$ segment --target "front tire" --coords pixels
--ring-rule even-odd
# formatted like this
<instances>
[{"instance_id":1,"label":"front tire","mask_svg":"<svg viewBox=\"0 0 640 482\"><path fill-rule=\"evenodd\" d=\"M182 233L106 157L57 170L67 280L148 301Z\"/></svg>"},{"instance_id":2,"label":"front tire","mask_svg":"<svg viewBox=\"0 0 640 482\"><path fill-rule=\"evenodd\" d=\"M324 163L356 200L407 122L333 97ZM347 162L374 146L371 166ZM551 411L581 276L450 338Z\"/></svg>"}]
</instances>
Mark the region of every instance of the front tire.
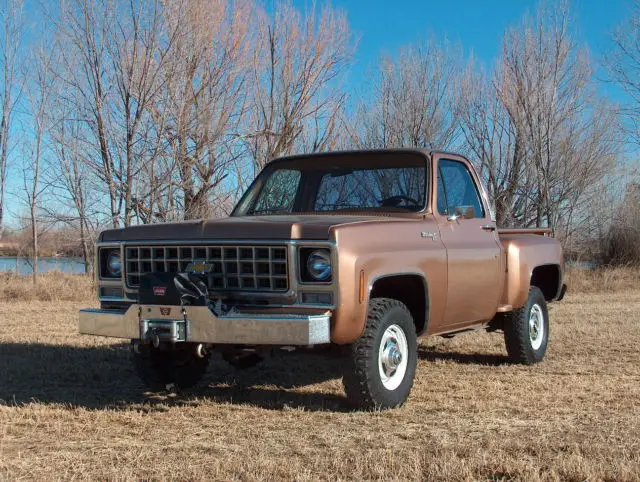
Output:
<instances>
[{"instance_id":1,"label":"front tire","mask_svg":"<svg viewBox=\"0 0 640 482\"><path fill-rule=\"evenodd\" d=\"M402 405L406 400L412 388L417 364L417 336L412 316L406 306L398 300L383 298L374 298L369 303L367 319L364 333L349 349L343 383L348 401L358 408L369 410L394 408Z\"/></svg>"},{"instance_id":2,"label":"front tire","mask_svg":"<svg viewBox=\"0 0 640 482\"><path fill-rule=\"evenodd\" d=\"M145 385L152 390L163 390L175 387L182 389L187 389L195 387L205 374L209 365L211 354L207 352L202 359L196 353L195 347L191 344L172 344L162 345L158 348L148 345L138 345L137 349L132 349L133 364L138 375Z\"/></svg>"},{"instance_id":3,"label":"front tire","mask_svg":"<svg viewBox=\"0 0 640 482\"><path fill-rule=\"evenodd\" d=\"M505 316L503 328L506 348L510 359L513 363L531 365L540 362L544 357L547 349L549 336L549 320L547 304L543 294L539 288L534 286L530 288L527 301L523 307L512 311Z\"/></svg>"}]
</instances>

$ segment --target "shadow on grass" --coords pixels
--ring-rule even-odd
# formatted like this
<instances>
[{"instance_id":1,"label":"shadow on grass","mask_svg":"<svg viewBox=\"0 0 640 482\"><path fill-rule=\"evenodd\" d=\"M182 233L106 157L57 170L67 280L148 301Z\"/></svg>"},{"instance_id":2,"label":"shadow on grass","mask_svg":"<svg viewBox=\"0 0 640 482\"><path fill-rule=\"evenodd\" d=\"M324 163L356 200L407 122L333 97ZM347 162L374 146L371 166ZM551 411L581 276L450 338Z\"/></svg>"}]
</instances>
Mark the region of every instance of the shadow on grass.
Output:
<instances>
[{"instance_id":1,"label":"shadow on grass","mask_svg":"<svg viewBox=\"0 0 640 482\"><path fill-rule=\"evenodd\" d=\"M436 361L449 361L460 364L483 365L496 366L505 365L510 363L508 358L506 355L470 353L444 352L422 347L418 347L418 357L422 360L435 362Z\"/></svg>"},{"instance_id":2,"label":"shadow on grass","mask_svg":"<svg viewBox=\"0 0 640 482\"><path fill-rule=\"evenodd\" d=\"M207 398L222 403L246 404L273 410L288 408L316 411L331 411L344 412L350 409L344 396L320 391L318 387L304 389L300 388L340 378L342 374L341 359L334 350L303 350L290 353L276 350L258 366L245 370L235 370L215 355L201 388L178 394L156 393L147 392L134 371L130 359L130 347L128 343L89 347L44 344L0 343L0 405L16 405L34 402L49 404L63 404L93 409L111 408L162 411L177 405L195 406ZM508 363L507 356L488 354L471 354L437 351L419 346L418 357L426 361L444 360L462 364L499 365Z\"/></svg>"},{"instance_id":3,"label":"shadow on grass","mask_svg":"<svg viewBox=\"0 0 640 482\"><path fill-rule=\"evenodd\" d=\"M128 343L90 347L39 344L0 343L0 405L16 405L34 402L50 404L64 404L92 409L112 408L150 410L165 410L174 405L195 405L208 398L224 403L240 403L277 410L287 407L309 410L347 411L346 398L338 395L293 389L327 381L341 376L340 359L320 353L289 353L278 351L256 367L238 372L218 358L214 358L201 388L180 394L148 393L137 377L130 361L130 347Z\"/></svg>"}]
</instances>

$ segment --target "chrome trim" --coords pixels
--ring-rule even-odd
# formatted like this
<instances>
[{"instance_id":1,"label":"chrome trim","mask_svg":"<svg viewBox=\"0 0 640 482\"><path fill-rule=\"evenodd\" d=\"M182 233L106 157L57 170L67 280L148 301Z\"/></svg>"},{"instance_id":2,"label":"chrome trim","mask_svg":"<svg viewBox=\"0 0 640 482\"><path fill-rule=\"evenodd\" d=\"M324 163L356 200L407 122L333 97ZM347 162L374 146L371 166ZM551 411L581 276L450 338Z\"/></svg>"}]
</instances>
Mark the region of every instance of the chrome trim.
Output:
<instances>
[{"instance_id":1,"label":"chrome trim","mask_svg":"<svg viewBox=\"0 0 640 482\"><path fill-rule=\"evenodd\" d=\"M194 244L192 245L217 243L220 244L257 244L261 245L278 244L313 244L323 244L336 245L335 241L329 240L278 239L250 239L227 238L223 239L193 240L186 239L184 240L171 240L163 239L146 240L142 239L138 240L98 242L96 244L97 247L119 246L129 244L138 244L143 243L151 245L178 244Z\"/></svg>"},{"instance_id":2,"label":"chrome trim","mask_svg":"<svg viewBox=\"0 0 640 482\"><path fill-rule=\"evenodd\" d=\"M156 333L150 333L149 328L168 327L167 335L179 340L197 343L270 345L309 345L330 343L330 325L331 311L318 315L290 315L240 314L217 316L206 306L190 306L182 308L178 306L166 307L151 305L133 305L125 312L89 309L81 310L79 316L79 333L118 338L150 340ZM184 336L176 331L178 326L186 320Z\"/></svg>"},{"instance_id":3,"label":"chrome trim","mask_svg":"<svg viewBox=\"0 0 640 482\"><path fill-rule=\"evenodd\" d=\"M80 310L79 317L79 333L84 334L93 334L103 336L120 338L135 339L140 336L140 330L138 324L130 322L134 315L130 307L126 313L105 310L93 309L86 309Z\"/></svg>"}]
</instances>

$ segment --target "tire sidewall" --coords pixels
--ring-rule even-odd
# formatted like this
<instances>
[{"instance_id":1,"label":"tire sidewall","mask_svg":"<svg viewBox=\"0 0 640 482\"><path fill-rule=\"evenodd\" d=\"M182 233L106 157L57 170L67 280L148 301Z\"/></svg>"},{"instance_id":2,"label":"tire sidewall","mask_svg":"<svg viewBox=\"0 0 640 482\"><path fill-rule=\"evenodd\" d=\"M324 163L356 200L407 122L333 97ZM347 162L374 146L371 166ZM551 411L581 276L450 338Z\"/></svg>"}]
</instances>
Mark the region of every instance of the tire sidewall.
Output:
<instances>
[{"instance_id":1,"label":"tire sidewall","mask_svg":"<svg viewBox=\"0 0 640 482\"><path fill-rule=\"evenodd\" d=\"M375 392L382 408L395 407L400 405L406 400L413 385L416 370L417 360L417 340L414 323L407 311L399 306L394 306L382 316L375 336L373 345L372 362L370 366L369 378L371 386L371 391ZM378 363L380 346L383 336L388 327L392 325L399 326L404 332L407 342L408 351L407 356L407 367L402 381L396 389L390 390L385 387L380 376Z\"/></svg>"},{"instance_id":2,"label":"tire sidewall","mask_svg":"<svg viewBox=\"0 0 640 482\"><path fill-rule=\"evenodd\" d=\"M527 303L522 323L526 323L527 347L530 358L535 362L541 361L544 357L547 350L549 338L549 319L547 303L541 291L537 288L532 288ZM543 315L543 330L544 330L542 343L538 349L535 349L531 344L529 319L534 305L538 305L540 308Z\"/></svg>"}]
</instances>

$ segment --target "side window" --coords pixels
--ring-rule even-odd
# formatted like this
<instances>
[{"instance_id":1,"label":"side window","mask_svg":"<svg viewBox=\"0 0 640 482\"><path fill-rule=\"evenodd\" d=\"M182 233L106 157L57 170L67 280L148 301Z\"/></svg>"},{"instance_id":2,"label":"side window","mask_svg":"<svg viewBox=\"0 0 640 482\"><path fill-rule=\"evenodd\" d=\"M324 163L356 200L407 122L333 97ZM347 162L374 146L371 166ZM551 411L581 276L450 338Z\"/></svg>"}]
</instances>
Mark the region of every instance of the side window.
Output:
<instances>
[{"instance_id":1,"label":"side window","mask_svg":"<svg viewBox=\"0 0 640 482\"><path fill-rule=\"evenodd\" d=\"M483 206L475 183L470 173L464 164L460 162L448 160L440 160L438 167L438 199L437 204L439 213L443 215L459 214L466 218L483 218L485 215Z\"/></svg>"},{"instance_id":2,"label":"side window","mask_svg":"<svg viewBox=\"0 0 640 482\"><path fill-rule=\"evenodd\" d=\"M258 197L249 213L252 214L266 214L289 213L292 211L295 201L300 181L301 173L296 170L280 169L273 172L266 181Z\"/></svg>"}]
</instances>

